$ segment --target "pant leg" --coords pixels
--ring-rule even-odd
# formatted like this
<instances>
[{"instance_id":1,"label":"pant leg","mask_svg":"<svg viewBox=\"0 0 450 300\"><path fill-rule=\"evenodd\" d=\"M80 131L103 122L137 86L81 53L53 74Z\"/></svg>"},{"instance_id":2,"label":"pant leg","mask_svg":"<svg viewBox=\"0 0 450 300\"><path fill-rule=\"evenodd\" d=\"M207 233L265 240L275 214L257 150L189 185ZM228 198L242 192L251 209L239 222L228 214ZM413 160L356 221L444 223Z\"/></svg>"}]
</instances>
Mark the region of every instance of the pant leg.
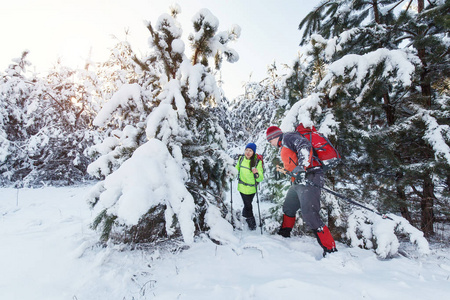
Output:
<instances>
[{"instance_id":1,"label":"pant leg","mask_svg":"<svg viewBox=\"0 0 450 300\"><path fill-rule=\"evenodd\" d=\"M324 224L320 216L320 199L321 189L312 185L295 185L297 193L301 208L302 217L304 221L311 229L315 230L325 225ZM306 179L322 187L323 183L323 173L320 169L319 171L308 173L306 175Z\"/></svg>"},{"instance_id":2,"label":"pant leg","mask_svg":"<svg viewBox=\"0 0 450 300\"><path fill-rule=\"evenodd\" d=\"M246 218L250 218L254 217L253 213L252 202L255 195L255 194L246 195L246 194L241 193L242 201L243 199L244 207L242 212L242 216Z\"/></svg>"},{"instance_id":3,"label":"pant leg","mask_svg":"<svg viewBox=\"0 0 450 300\"><path fill-rule=\"evenodd\" d=\"M283 206L283 213L289 217L295 217L296 213L300 207L298 192L295 185L292 185L287 192Z\"/></svg>"}]
</instances>

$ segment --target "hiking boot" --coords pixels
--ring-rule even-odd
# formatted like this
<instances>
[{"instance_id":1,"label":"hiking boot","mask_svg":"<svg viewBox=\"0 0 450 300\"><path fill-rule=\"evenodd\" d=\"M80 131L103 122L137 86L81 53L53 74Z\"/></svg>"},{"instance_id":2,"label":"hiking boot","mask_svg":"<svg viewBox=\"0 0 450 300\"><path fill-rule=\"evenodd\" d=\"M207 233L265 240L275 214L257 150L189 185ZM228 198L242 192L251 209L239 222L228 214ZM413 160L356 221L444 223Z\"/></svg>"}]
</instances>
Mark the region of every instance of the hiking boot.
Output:
<instances>
[{"instance_id":1,"label":"hiking boot","mask_svg":"<svg viewBox=\"0 0 450 300\"><path fill-rule=\"evenodd\" d=\"M282 236L286 238L290 238L290 235L292 228L285 227L283 228L284 227L280 228L278 232L277 233L277 234Z\"/></svg>"},{"instance_id":2,"label":"hiking boot","mask_svg":"<svg viewBox=\"0 0 450 300\"><path fill-rule=\"evenodd\" d=\"M315 232L316 237L318 242L323 249L324 251L324 255L325 257L326 253L330 253L337 252L336 245L334 240L327 226L323 226L323 227L317 229Z\"/></svg>"},{"instance_id":3,"label":"hiking boot","mask_svg":"<svg viewBox=\"0 0 450 300\"><path fill-rule=\"evenodd\" d=\"M246 221L250 230L256 230L256 222L254 217L249 217L251 218L246 218Z\"/></svg>"}]
</instances>

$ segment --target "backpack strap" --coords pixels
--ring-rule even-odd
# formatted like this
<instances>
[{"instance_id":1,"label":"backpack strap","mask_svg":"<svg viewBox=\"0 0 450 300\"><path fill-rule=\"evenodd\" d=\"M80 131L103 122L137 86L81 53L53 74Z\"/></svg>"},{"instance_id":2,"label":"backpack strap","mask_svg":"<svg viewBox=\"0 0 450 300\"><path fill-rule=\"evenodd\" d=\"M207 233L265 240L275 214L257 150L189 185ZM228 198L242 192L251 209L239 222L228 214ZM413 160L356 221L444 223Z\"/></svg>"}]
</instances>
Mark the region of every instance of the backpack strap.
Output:
<instances>
[{"instance_id":1,"label":"backpack strap","mask_svg":"<svg viewBox=\"0 0 450 300\"><path fill-rule=\"evenodd\" d=\"M310 142L312 151L312 155L309 160L310 162L311 167L309 168L313 168L313 160L316 160L321 168L323 166L323 162L319 159L319 155L318 155L317 151L312 142L312 133L314 132L310 131L305 133L302 133L297 131L299 134L305 138ZM322 147L326 146L326 144L325 143ZM306 136L307 134L309 137L309 138ZM328 145L328 142L327 143Z\"/></svg>"},{"instance_id":2,"label":"backpack strap","mask_svg":"<svg viewBox=\"0 0 450 300\"><path fill-rule=\"evenodd\" d=\"M238 176L238 180L240 180L240 171L242 164L243 159L243 155L240 155L238 160L239 166Z\"/></svg>"}]
</instances>

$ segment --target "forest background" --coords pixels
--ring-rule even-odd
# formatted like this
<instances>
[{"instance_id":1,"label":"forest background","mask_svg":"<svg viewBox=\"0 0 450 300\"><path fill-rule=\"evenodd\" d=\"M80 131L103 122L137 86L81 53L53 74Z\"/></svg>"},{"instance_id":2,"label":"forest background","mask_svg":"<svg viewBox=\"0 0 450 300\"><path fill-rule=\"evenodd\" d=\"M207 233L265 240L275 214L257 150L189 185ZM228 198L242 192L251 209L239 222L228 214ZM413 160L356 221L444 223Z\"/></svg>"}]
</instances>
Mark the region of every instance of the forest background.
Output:
<instances>
[{"instance_id":1,"label":"forest background","mask_svg":"<svg viewBox=\"0 0 450 300\"><path fill-rule=\"evenodd\" d=\"M265 142L265 128L276 124L286 131L293 130L297 122L312 125L329 137L342 155L341 164L326 174L327 186L351 199L357 199L376 210L396 214L421 230L430 241L436 239L435 232L449 224L450 158L449 54L450 1L388 1L367 3L363 1L324 1L298 23L303 32L302 51L292 65L270 63L265 80L246 82L242 95L230 100L221 88L220 72L223 64L236 62L240 55L230 46L240 38L239 25L220 32L218 19L205 8L192 17L192 28L182 29L177 19L181 10L178 5L171 6L170 12L147 24L150 51L142 56L134 53L129 42L120 40L112 49L108 60L101 62L87 61L83 69L74 69L58 64L44 75L31 72L26 51L0 74L0 182L2 186L37 187L44 185L70 185L88 182L93 185L88 201L97 212L92 226L101 230L103 240L132 243L149 243L180 237L190 243L196 235L206 232L214 239L221 240L214 233L219 220L232 221L240 216L223 200L235 174L236 156L247 142L255 142L264 157L266 179L260 188L262 201L275 204L270 214L263 216L265 231L274 232L281 216L280 208L288 181L274 171L278 153ZM355 213L349 204L340 205L332 196L324 196L322 212L337 239L364 247L377 247L375 233L367 234L364 228L377 225L372 215ZM358 227L353 238L346 229ZM190 32L186 41L181 38L184 29ZM305 231L300 220L295 230Z\"/></svg>"}]
</instances>

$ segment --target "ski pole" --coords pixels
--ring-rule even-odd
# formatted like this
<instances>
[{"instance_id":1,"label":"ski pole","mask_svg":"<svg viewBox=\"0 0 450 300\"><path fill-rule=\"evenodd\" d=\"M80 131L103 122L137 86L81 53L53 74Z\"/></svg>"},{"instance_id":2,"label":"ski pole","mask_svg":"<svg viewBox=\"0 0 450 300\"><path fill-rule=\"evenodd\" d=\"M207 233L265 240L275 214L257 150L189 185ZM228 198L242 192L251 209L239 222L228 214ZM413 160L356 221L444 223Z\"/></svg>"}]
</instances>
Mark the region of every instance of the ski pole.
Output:
<instances>
[{"instance_id":1,"label":"ski pole","mask_svg":"<svg viewBox=\"0 0 450 300\"><path fill-rule=\"evenodd\" d=\"M260 226L261 234L263 234L262 226L262 222L260 210L260 206L259 202L258 191L256 179L256 174L254 174L255 178L255 185L257 201L258 211L260 223Z\"/></svg>"},{"instance_id":2,"label":"ski pole","mask_svg":"<svg viewBox=\"0 0 450 300\"><path fill-rule=\"evenodd\" d=\"M360 207L375 213L379 215L384 219L386 219L394 220L388 216L384 214L382 214L355 201L337 193L327 188L321 186L309 181L307 181L307 183L316 187L320 188L337 197L347 201L348 202ZM277 171L281 172L295 178L297 178L297 176L293 173L277 165L276 167Z\"/></svg>"},{"instance_id":3,"label":"ski pole","mask_svg":"<svg viewBox=\"0 0 450 300\"><path fill-rule=\"evenodd\" d=\"M234 230L234 225L233 210L233 192L232 183L232 179L230 179L230 186L231 202L231 224L233 227Z\"/></svg>"}]
</instances>

